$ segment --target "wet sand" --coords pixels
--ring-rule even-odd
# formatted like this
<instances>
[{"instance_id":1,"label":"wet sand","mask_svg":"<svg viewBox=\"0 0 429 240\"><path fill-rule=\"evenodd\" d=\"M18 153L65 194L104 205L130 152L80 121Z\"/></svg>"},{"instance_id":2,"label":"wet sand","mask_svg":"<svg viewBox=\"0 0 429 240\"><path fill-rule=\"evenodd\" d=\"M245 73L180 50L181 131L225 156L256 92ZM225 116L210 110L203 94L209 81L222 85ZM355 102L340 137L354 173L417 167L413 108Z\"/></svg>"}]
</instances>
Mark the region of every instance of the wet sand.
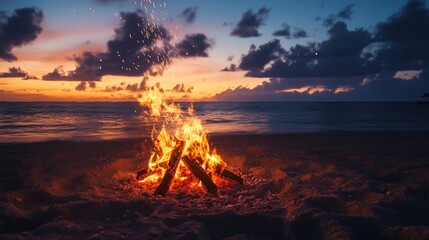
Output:
<instances>
[{"instance_id":1,"label":"wet sand","mask_svg":"<svg viewBox=\"0 0 429 240\"><path fill-rule=\"evenodd\" d=\"M244 186L222 182L216 195L206 194L203 188L189 188L176 182L166 197L152 196L155 185L136 183L135 172L146 165L151 145L149 139L142 139L90 142L58 142L0 144L0 238L11 239L184 239L420 239L429 239L429 134L425 132L332 132L324 133L267 135L211 136L210 140L219 153L230 166L244 177Z\"/></svg>"}]
</instances>

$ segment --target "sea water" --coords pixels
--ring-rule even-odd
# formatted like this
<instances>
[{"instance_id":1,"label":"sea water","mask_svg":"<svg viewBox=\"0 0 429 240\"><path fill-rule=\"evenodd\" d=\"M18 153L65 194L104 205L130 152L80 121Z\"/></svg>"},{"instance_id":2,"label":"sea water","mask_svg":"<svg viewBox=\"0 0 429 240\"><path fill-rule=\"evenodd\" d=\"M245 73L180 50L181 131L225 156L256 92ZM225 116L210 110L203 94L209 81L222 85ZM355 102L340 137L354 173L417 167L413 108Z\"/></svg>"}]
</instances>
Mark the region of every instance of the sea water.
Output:
<instances>
[{"instance_id":1,"label":"sea water","mask_svg":"<svg viewBox=\"0 0 429 240\"><path fill-rule=\"evenodd\" d=\"M429 105L422 105L411 102L269 102L197 102L193 104L196 114L202 121L203 125L209 134L215 135L232 134L261 134L326 132L333 131L429 131ZM88 103L66 102L47 102L21 103L1 102L0 107L0 142L27 142L57 140L102 140L126 138L137 138L150 136L154 122L145 112L144 108L137 103L131 102L107 102ZM184 109L188 107L190 103L179 103Z\"/></svg>"}]
</instances>

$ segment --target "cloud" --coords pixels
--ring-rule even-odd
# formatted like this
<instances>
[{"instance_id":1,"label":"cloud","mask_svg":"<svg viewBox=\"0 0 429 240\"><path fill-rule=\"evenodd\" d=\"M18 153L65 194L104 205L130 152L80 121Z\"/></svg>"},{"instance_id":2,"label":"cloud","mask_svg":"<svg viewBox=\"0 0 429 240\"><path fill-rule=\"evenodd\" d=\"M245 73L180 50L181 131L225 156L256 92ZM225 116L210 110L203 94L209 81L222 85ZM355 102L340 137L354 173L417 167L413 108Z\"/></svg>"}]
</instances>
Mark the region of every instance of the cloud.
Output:
<instances>
[{"instance_id":1,"label":"cloud","mask_svg":"<svg viewBox=\"0 0 429 240\"><path fill-rule=\"evenodd\" d=\"M353 13L352 8L353 8L355 4L350 4L341 9L337 14L333 14L329 15L325 20L324 18L323 24L327 27L329 27L335 24L335 23L338 19L345 20L350 20L352 17Z\"/></svg>"},{"instance_id":2,"label":"cloud","mask_svg":"<svg viewBox=\"0 0 429 240\"><path fill-rule=\"evenodd\" d=\"M335 84L330 83L330 79L308 79L304 81L301 79L285 79L278 78L265 81L261 84L253 88L250 88L241 86L234 89L228 89L223 92L216 95L213 100L224 101L325 101L417 101L429 88L429 71L425 71L412 80L403 80L394 77L394 73L387 73L375 75L368 83L362 84L362 78L344 79L334 79Z\"/></svg>"},{"instance_id":3,"label":"cloud","mask_svg":"<svg viewBox=\"0 0 429 240\"><path fill-rule=\"evenodd\" d=\"M42 30L40 25L42 21L43 17L43 12L35 8L22 8L14 11L12 15L10 16L5 15L0 17L0 59L8 61L13 61L17 60L17 57L11 53L13 48L22 46L31 42L35 40Z\"/></svg>"},{"instance_id":4,"label":"cloud","mask_svg":"<svg viewBox=\"0 0 429 240\"><path fill-rule=\"evenodd\" d=\"M234 72L238 70L237 66L235 65L237 64L230 64L230 66L228 67L226 67L220 71L227 72Z\"/></svg>"},{"instance_id":5,"label":"cloud","mask_svg":"<svg viewBox=\"0 0 429 240\"><path fill-rule=\"evenodd\" d=\"M299 28L295 28L293 33L292 34L291 27L291 26L286 23L282 23L282 28L273 32L273 36L282 36L286 38L287 39L296 38L294 39L307 37L307 32L303 29Z\"/></svg>"},{"instance_id":6,"label":"cloud","mask_svg":"<svg viewBox=\"0 0 429 240\"><path fill-rule=\"evenodd\" d=\"M279 40L276 39L267 43L262 45L257 49L255 45L251 45L250 49L247 55L243 56L240 63L239 68L245 70L258 71L256 72L262 71L265 66L270 62L279 58L285 51L281 46Z\"/></svg>"},{"instance_id":7,"label":"cloud","mask_svg":"<svg viewBox=\"0 0 429 240\"><path fill-rule=\"evenodd\" d=\"M377 24L375 36L377 41L384 43L384 47L378 49L376 60L384 63L387 69L392 70L420 69L429 68L429 9L425 7L425 2L416 0L412 1L409 1L399 12L392 15L385 21Z\"/></svg>"},{"instance_id":8,"label":"cloud","mask_svg":"<svg viewBox=\"0 0 429 240\"><path fill-rule=\"evenodd\" d=\"M27 75L23 77L22 80L39 80L39 78L33 75Z\"/></svg>"},{"instance_id":9,"label":"cloud","mask_svg":"<svg viewBox=\"0 0 429 240\"><path fill-rule=\"evenodd\" d=\"M229 89L216 97L221 100L244 99L296 100L336 100L395 101L404 101L415 100L425 92L429 91L429 29L429 9L425 7L424 1L413 0L407 3L396 13L377 24L373 32L362 28L348 29L347 24L341 21L337 21L327 29L328 38L320 42L311 42L305 45L296 44L288 49L283 48L277 40L273 40L259 46L251 45L248 53L242 56L238 69L247 71L246 76L270 78L255 88L240 87L235 89Z\"/></svg>"},{"instance_id":10,"label":"cloud","mask_svg":"<svg viewBox=\"0 0 429 240\"><path fill-rule=\"evenodd\" d=\"M269 42L258 47L252 45L248 54L244 55L239 68L247 71L246 76L257 77L266 77L270 79L253 88L241 87L230 89L216 95L215 99L224 101L233 100L253 101L258 100L273 100L354 101L413 101L418 100L420 96L429 90L429 15L429 9L425 7L424 1L413 0L409 2L396 13L377 24L373 33L361 28L350 30L344 22L340 21L335 22L328 30L328 37L325 41L303 45L298 44L286 50L275 40Z\"/></svg>"},{"instance_id":11,"label":"cloud","mask_svg":"<svg viewBox=\"0 0 429 240\"><path fill-rule=\"evenodd\" d=\"M303 29L299 28L295 28L295 30L293 34L293 38L297 39L298 38L303 38L308 37L308 36L307 32Z\"/></svg>"},{"instance_id":12,"label":"cloud","mask_svg":"<svg viewBox=\"0 0 429 240\"><path fill-rule=\"evenodd\" d=\"M65 80L88 81L100 81L102 76L108 75L131 76L140 76L146 73L153 74L159 73L167 66L170 61L170 54L169 52L172 47L170 43L171 39L166 29L162 26L155 24L142 13L139 11L134 12L120 13L122 21L122 25L115 29L115 35L112 40L107 42L107 51L95 53L91 52L85 52L78 56L73 57L76 63L76 67L74 71L69 71L67 74L61 73L56 69L51 73L46 74L43 78L45 80Z\"/></svg>"},{"instance_id":13,"label":"cloud","mask_svg":"<svg viewBox=\"0 0 429 240\"><path fill-rule=\"evenodd\" d=\"M195 21L198 8L199 7L188 7L181 12L180 17L181 17L188 23L193 23Z\"/></svg>"},{"instance_id":14,"label":"cloud","mask_svg":"<svg viewBox=\"0 0 429 240\"><path fill-rule=\"evenodd\" d=\"M27 76L29 74L21 69L21 68L12 67L8 69L8 72L1 72L0 74L0 78L12 78L19 77L23 78Z\"/></svg>"},{"instance_id":15,"label":"cloud","mask_svg":"<svg viewBox=\"0 0 429 240\"><path fill-rule=\"evenodd\" d=\"M96 83L92 81L81 81L75 88L76 91L87 91L85 90L89 87L90 88L96 88Z\"/></svg>"},{"instance_id":16,"label":"cloud","mask_svg":"<svg viewBox=\"0 0 429 240\"><path fill-rule=\"evenodd\" d=\"M77 81L100 81L102 77L106 75L125 76L141 76L146 74L153 75L161 74L164 69L171 63L173 57L208 57L207 50L214 44L205 35L201 33L186 35L184 40L178 43L173 47L170 35L164 27L155 23L140 11L133 12L123 12L119 14L122 20L121 26L115 29L115 34L111 41L107 42L107 52L90 52L86 51L79 55L72 57L76 64L76 68L72 71L66 73L60 68L56 68L50 73L44 75L41 79L48 80Z\"/></svg>"},{"instance_id":17,"label":"cloud","mask_svg":"<svg viewBox=\"0 0 429 240\"><path fill-rule=\"evenodd\" d=\"M23 70L19 67L12 67L8 69L8 72L4 72L0 73L0 78L15 78L20 77L24 80L38 80L38 78L37 77L33 75L29 75L26 71Z\"/></svg>"},{"instance_id":18,"label":"cloud","mask_svg":"<svg viewBox=\"0 0 429 240\"><path fill-rule=\"evenodd\" d=\"M184 57L193 57L197 56L202 57L208 57L208 55L207 50L211 47L213 43L210 41L208 39L204 34L198 33L197 34L187 35L185 37L182 41L176 44L176 48L179 56Z\"/></svg>"},{"instance_id":19,"label":"cloud","mask_svg":"<svg viewBox=\"0 0 429 240\"><path fill-rule=\"evenodd\" d=\"M283 23L281 29L277 30L273 33L273 36L283 36L287 38L290 38L291 36L291 28L290 30L291 26L289 24L285 23Z\"/></svg>"},{"instance_id":20,"label":"cloud","mask_svg":"<svg viewBox=\"0 0 429 240\"><path fill-rule=\"evenodd\" d=\"M125 88L125 90L131 91L134 92L146 91L149 90L148 79L147 77L144 77L140 84L135 83L133 84L127 84Z\"/></svg>"},{"instance_id":21,"label":"cloud","mask_svg":"<svg viewBox=\"0 0 429 240\"><path fill-rule=\"evenodd\" d=\"M150 79L146 76L144 76L142 81L138 84L138 83L131 84L127 84L124 82L123 82L118 86L108 86L101 92L114 92L121 91L138 92L150 90L149 89L148 80Z\"/></svg>"},{"instance_id":22,"label":"cloud","mask_svg":"<svg viewBox=\"0 0 429 240\"><path fill-rule=\"evenodd\" d=\"M353 8L355 4L350 4L346 6L341 10L337 13L337 17L341 19L351 19L351 17L353 13L352 8Z\"/></svg>"},{"instance_id":23,"label":"cloud","mask_svg":"<svg viewBox=\"0 0 429 240\"><path fill-rule=\"evenodd\" d=\"M342 22L338 22L328 30L329 39L318 43L311 43L305 46L298 44L287 50L282 47L277 39L262 45L256 50L256 46L251 46L249 53L242 58L239 68L249 72L245 76L258 77L328 77L349 77L373 74L379 71L379 63L367 60L368 56L362 56L362 52L366 46L372 42L371 34L364 29L348 30L346 24Z\"/></svg>"},{"instance_id":24,"label":"cloud","mask_svg":"<svg viewBox=\"0 0 429 240\"><path fill-rule=\"evenodd\" d=\"M178 84L173 87L171 91L173 92L180 93L191 93L193 89L193 87L186 88L184 84L182 83L183 84Z\"/></svg>"},{"instance_id":25,"label":"cloud","mask_svg":"<svg viewBox=\"0 0 429 240\"><path fill-rule=\"evenodd\" d=\"M44 80L57 81L66 81L71 80L66 74L64 71L62 66L56 67L53 71L42 76L43 81Z\"/></svg>"},{"instance_id":26,"label":"cloud","mask_svg":"<svg viewBox=\"0 0 429 240\"><path fill-rule=\"evenodd\" d=\"M253 37L257 37L261 35L258 29L261 25L263 25L265 20L268 16L270 9L263 7L262 7L255 13L250 9L244 13L241 19L230 34L231 35L233 36L237 36L243 38Z\"/></svg>"}]
</instances>

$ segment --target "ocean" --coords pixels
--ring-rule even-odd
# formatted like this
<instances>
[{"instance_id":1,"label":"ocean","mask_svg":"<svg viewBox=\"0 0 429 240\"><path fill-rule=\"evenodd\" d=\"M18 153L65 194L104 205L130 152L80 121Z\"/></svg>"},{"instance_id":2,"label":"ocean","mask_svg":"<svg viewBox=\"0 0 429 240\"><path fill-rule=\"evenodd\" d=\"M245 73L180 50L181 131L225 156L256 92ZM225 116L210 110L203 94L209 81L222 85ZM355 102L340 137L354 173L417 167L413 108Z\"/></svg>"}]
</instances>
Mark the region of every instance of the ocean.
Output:
<instances>
[{"instance_id":1,"label":"ocean","mask_svg":"<svg viewBox=\"0 0 429 240\"><path fill-rule=\"evenodd\" d=\"M203 125L209 134L215 135L234 134L252 134L303 133L335 131L429 131L429 105L421 105L411 102L390 102L386 103L378 102L249 102L229 103L208 102L198 103L194 103L195 114L202 120ZM145 137L150 136L153 125L151 118L146 115L143 108L137 103L128 102L106 103L46 102L21 103L0 102L0 142L33 142L57 140L67 140L86 141ZM189 103L179 103L184 108L188 107Z\"/></svg>"}]
</instances>

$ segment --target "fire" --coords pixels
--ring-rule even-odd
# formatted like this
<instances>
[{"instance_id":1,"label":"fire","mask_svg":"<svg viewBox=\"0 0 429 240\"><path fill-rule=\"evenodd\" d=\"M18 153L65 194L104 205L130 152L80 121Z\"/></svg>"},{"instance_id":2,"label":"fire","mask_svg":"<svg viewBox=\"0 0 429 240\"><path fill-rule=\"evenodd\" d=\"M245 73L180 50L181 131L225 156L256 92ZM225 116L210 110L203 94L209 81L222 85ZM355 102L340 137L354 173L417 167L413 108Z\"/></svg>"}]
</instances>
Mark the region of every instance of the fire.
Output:
<instances>
[{"instance_id":1,"label":"fire","mask_svg":"<svg viewBox=\"0 0 429 240\"><path fill-rule=\"evenodd\" d=\"M203 127L200 119L196 116L192 103L187 110L182 109L180 105L173 102L169 102L164 99L164 95L162 91L159 87L152 87L147 91L145 95L138 99L139 103L148 109L148 113L153 119L155 123L153 129L151 139L152 137L153 146L150 157L148 167L145 173L147 176L138 182L144 183L151 182L159 183L170 167L169 161L173 154L179 143L183 145L183 149L180 153L179 159L181 159L177 167L177 171L174 167L174 179L184 181L188 179L190 170L195 174L190 166L197 163L197 171L201 167L208 176L220 175L227 166L215 149L212 150L208 141L207 132ZM201 183L197 184L192 183L188 186L201 186Z\"/></svg>"}]
</instances>

